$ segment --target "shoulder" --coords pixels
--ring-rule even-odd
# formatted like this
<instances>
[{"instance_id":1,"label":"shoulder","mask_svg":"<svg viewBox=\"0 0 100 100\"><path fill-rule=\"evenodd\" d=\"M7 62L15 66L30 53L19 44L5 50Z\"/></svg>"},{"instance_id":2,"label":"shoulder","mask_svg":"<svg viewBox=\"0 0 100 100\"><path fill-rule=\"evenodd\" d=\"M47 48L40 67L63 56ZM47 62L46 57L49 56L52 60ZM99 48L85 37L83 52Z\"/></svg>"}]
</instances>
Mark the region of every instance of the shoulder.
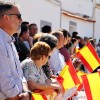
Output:
<instances>
[{"instance_id":1,"label":"shoulder","mask_svg":"<svg viewBox=\"0 0 100 100\"><path fill-rule=\"evenodd\" d=\"M4 41L0 36L0 56L3 57L7 56L8 54L8 46L6 42L7 41Z\"/></svg>"},{"instance_id":2,"label":"shoulder","mask_svg":"<svg viewBox=\"0 0 100 100\"><path fill-rule=\"evenodd\" d=\"M24 69L24 68L35 64L34 63L31 59L32 58L27 58L21 62L21 68Z\"/></svg>"},{"instance_id":3,"label":"shoulder","mask_svg":"<svg viewBox=\"0 0 100 100\"><path fill-rule=\"evenodd\" d=\"M68 50L67 49L63 47L60 49L60 52L64 52Z\"/></svg>"}]
</instances>

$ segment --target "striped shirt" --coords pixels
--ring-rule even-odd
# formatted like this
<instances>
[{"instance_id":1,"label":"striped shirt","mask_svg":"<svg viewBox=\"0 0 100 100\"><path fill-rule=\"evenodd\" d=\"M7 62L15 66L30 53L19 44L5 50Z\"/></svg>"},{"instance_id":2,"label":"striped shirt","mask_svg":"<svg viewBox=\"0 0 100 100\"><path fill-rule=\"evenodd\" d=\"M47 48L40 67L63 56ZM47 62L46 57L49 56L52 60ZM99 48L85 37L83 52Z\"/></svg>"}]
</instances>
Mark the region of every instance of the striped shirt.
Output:
<instances>
[{"instance_id":1,"label":"striped shirt","mask_svg":"<svg viewBox=\"0 0 100 100\"><path fill-rule=\"evenodd\" d=\"M22 84L23 76L22 69L21 69L19 60L18 55L17 53L11 37L12 36L9 36L6 32L1 29L0 30L0 100L13 97L19 94L20 93L22 93Z\"/></svg>"}]
</instances>

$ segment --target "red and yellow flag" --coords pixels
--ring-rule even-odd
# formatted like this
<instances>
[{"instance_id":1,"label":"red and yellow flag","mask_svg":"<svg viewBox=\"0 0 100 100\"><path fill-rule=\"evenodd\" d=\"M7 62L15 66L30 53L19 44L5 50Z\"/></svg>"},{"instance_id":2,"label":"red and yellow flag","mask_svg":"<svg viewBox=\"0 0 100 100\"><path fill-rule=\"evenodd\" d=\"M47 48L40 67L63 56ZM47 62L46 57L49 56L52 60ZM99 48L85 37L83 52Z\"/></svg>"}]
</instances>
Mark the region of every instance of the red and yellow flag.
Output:
<instances>
[{"instance_id":1,"label":"red and yellow flag","mask_svg":"<svg viewBox=\"0 0 100 100\"><path fill-rule=\"evenodd\" d=\"M82 90L83 86L82 80L81 76L84 75L88 74L81 71L77 71L77 74L80 80L81 84L77 85L77 90L80 91Z\"/></svg>"},{"instance_id":2,"label":"red and yellow flag","mask_svg":"<svg viewBox=\"0 0 100 100\"><path fill-rule=\"evenodd\" d=\"M69 89L81 83L80 82L80 81L75 70L73 65L71 61L69 59L66 65L62 70L57 79L62 85L64 89L65 90Z\"/></svg>"},{"instance_id":3,"label":"red and yellow flag","mask_svg":"<svg viewBox=\"0 0 100 100\"><path fill-rule=\"evenodd\" d=\"M80 50L77 54L76 57L79 57L77 58L81 59L82 62L88 70L89 72L93 72L96 68L100 66L100 60L95 50L91 44L90 43L86 43L88 44L81 49Z\"/></svg>"},{"instance_id":4,"label":"red and yellow flag","mask_svg":"<svg viewBox=\"0 0 100 100\"><path fill-rule=\"evenodd\" d=\"M38 93L32 93L32 100L47 100L47 97L44 95L42 95Z\"/></svg>"},{"instance_id":5,"label":"red and yellow flag","mask_svg":"<svg viewBox=\"0 0 100 100\"><path fill-rule=\"evenodd\" d=\"M86 91L87 100L99 100L100 98L100 77L99 73L92 73L94 74L83 75L82 77L85 93Z\"/></svg>"}]
</instances>

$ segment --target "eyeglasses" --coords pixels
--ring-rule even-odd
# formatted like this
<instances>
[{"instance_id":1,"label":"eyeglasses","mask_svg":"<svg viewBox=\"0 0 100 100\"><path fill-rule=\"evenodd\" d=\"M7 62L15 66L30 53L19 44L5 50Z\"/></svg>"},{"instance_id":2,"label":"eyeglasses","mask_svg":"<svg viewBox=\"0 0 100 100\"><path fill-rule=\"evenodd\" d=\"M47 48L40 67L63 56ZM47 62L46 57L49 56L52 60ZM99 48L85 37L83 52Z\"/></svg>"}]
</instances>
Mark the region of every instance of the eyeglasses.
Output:
<instances>
[{"instance_id":1,"label":"eyeglasses","mask_svg":"<svg viewBox=\"0 0 100 100\"><path fill-rule=\"evenodd\" d=\"M6 15L15 15L19 18L17 19L21 19L21 14L3 14Z\"/></svg>"}]
</instances>

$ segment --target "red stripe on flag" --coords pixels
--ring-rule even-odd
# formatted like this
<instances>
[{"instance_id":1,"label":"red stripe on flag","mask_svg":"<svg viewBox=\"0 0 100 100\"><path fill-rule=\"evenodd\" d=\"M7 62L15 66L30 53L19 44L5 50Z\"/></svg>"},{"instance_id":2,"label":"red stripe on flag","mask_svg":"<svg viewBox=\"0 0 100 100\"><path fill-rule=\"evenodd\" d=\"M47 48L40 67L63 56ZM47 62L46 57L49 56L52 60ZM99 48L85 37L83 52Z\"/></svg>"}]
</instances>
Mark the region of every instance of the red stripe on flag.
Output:
<instances>
[{"instance_id":1,"label":"red stripe on flag","mask_svg":"<svg viewBox=\"0 0 100 100\"><path fill-rule=\"evenodd\" d=\"M75 85L80 84L80 81L78 77L74 67L70 59L69 61L68 59L67 64L69 66L69 70L70 74L71 75L73 80L74 80Z\"/></svg>"},{"instance_id":2,"label":"red stripe on flag","mask_svg":"<svg viewBox=\"0 0 100 100\"><path fill-rule=\"evenodd\" d=\"M77 91L81 91L83 87L83 84L80 84L77 89Z\"/></svg>"},{"instance_id":3,"label":"red stripe on flag","mask_svg":"<svg viewBox=\"0 0 100 100\"><path fill-rule=\"evenodd\" d=\"M32 100L35 100L33 96L32 94Z\"/></svg>"},{"instance_id":4,"label":"red stripe on flag","mask_svg":"<svg viewBox=\"0 0 100 100\"><path fill-rule=\"evenodd\" d=\"M89 42L87 45L88 48L91 52L95 58L98 62L100 65L100 61L99 57L94 48ZM98 66L97 65L97 67L98 67Z\"/></svg>"},{"instance_id":5,"label":"red stripe on flag","mask_svg":"<svg viewBox=\"0 0 100 100\"><path fill-rule=\"evenodd\" d=\"M79 51L76 56L80 59L81 59L81 60L87 69L91 72L93 72L93 70L89 64L86 60L81 54Z\"/></svg>"},{"instance_id":6,"label":"red stripe on flag","mask_svg":"<svg viewBox=\"0 0 100 100\"><path fill-rule=\"evenodd\" d=\"M85 83L84 88L86 93L87 99L88 100L93 100L92 97L90 86L88 80L87 76L85 75L83 75L82 77L81 75L83 82L84 85Z\"/></svg>"},{"instance_id":7,"label":"red stripe on flag","mask_svg":"<svg viewBox=\"0 0 100 100\"><path fill-rule=\"evenodd\" d=\"M44 100L47 100L47 97L45 95L41 95Z\"/></svg>"},{"instance_id":8,"label":"red stripe on flag","mask_svg":"<svg viewBox=\"0 0 100 100\"><path fill-rule=\"evenodd\" d=\"M64 78L59 75L56 79L62 86L63 91L65 92L65 90L63 84Z\"/></svg>"},{"instance_id":9,"label":"red stripe on flag","mask_svg":"<svg viewBox=\"0 0 100 100\"><path fill-rule=\"evenodd\" d=\"M64 80L60 75L56 78L58 82L62 85Z\"/></svg>"}]
</instances>

